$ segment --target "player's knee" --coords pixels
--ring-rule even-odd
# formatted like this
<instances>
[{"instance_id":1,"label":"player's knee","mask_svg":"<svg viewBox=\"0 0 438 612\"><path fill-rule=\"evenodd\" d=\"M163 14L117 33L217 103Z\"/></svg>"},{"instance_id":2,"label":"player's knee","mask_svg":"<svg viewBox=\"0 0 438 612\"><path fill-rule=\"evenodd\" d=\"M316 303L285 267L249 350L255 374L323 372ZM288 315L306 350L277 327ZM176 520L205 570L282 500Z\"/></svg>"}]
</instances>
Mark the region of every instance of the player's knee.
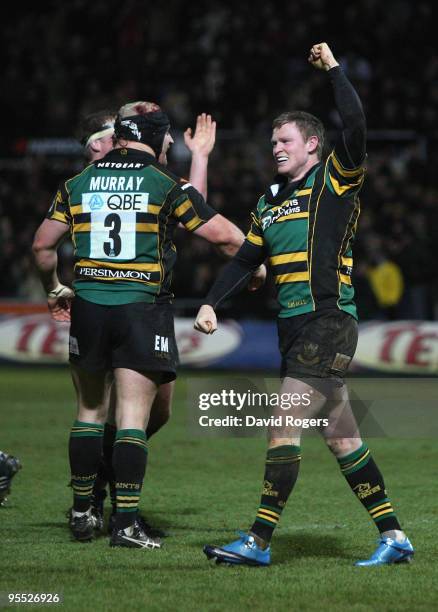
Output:
<instances>
[{"instance_id":1,"label":"player's knee","mask_svg":"<svg viewBox=\"0 0 438 612\"><path fill-rule=\"evenodd\" d=\"M300 445L300 436L288 436L284 435L283 437L275 437L269 436L268 449L270 450L277 447L293 445L298 446Z\"/></svg>"},{"instance_id":2,"label":"player's knee","mask_svg":"<svg viewBox=\"0 0 438 612\"><path fill-rule=\"evenodd\" d=\"M99 406L93 409L87 408L80 406L78 410L77 419L84 422L105 424L108 414L107 406L103 405L104 406Z\"/></svg>"},{"instance_id":3,"label":"player's knee","mask_svg":"<svg viewBox=\"0 0 438 612\"><path fill-rule=\"evenodd\" d=\"M355 451L361 446L362 442L360 438L326 438L326 443L332 453L337 457L345 456Z\"/></svg>"}]
</instances>

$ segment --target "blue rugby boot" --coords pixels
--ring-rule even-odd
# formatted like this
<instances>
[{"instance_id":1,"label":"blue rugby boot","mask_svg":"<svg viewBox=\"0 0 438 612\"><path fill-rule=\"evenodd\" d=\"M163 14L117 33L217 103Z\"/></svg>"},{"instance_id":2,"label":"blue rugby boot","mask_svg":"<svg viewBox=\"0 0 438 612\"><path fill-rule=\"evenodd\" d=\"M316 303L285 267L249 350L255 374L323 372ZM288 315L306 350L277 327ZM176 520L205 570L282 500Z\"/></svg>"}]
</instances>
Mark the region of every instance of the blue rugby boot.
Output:
<instances>
[{"instance_id":1,"label":"blue rugby boot","mask_svg":"<svg viewBox=\"0 0 438 612\"><path fill-rule=\"evenodd\" d=\"M216 559L216 563L225 563L237 565L264 566L268 566L271 561L270 546L265 549L260 548L256 542L254 536L239 531L240 538L230 544L220 547L206 545L203 550L208 559Z\"/></svg>"},{"instance_id":2,"label":"blue rugby boot","mask_svg":"<svg viewBox=\"0 0 438 612\"><path fill-rule=\"evenodd\" d=\"M382 538L376 550L368 560L361 560L356 562L354 566L367 567L390 564L411 562L414 554L414 548L407 537L404 542L400 543L390 538Z\"/></svg>"}]
</instances>

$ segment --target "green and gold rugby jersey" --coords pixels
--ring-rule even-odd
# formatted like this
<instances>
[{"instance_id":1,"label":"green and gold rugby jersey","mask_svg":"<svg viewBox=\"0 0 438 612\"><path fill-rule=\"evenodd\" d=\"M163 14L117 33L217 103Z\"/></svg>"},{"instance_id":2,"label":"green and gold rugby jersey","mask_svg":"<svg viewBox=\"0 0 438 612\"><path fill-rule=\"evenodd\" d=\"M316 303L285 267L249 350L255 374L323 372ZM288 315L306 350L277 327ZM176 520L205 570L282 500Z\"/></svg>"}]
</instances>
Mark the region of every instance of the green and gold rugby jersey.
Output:
<instances>
[{"instance_id":1,"label":"green and gold rugby jersey","mask_svg":"<svg viewBox=\"0 0 438 612\"><path fill-rule=\"evenodd\" d=\"M290 183L281 178L278 183L270 186L252 214L252 224L246 239L247 243L260 250L260 261L267 255L271 266L281 308L279 316L284 318L329 308L338 308L357 318L351 275L353 266L352 249L360 208L358 194L364 179L364 168L344 169L333 150L327 160L314 166L301 181Z\"/></svg>"},{"instance_id":2,"label":"green and gold rugby jersey","mask_svg":"<svg viewBox=\"0 0 438 612\"><path fill-rule=\"evenodd\" d=\"M116 305L142 301L151 303L169 301L172 296L170 289L172 269L176 260L176 251L173 241L173 232L180 221L188 231L194 231L217 213L206 204L201 195L187 182L175 176L157 162L153 156L135 149L116 149L100 160L89 165L78 175L66 181L58 191L46 218L69 224L74 249L75 263L75 279L73 284L76 296L99 304Z\"/></svg>"}]
</instances>

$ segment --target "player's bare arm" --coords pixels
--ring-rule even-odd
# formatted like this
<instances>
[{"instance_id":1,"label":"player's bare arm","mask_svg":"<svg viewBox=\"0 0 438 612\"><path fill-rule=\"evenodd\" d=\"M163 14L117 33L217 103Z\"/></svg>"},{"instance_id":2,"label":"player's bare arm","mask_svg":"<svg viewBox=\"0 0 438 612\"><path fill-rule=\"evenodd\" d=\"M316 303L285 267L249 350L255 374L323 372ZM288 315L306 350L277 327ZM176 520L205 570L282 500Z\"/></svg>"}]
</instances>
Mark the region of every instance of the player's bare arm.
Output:
<instances>
[{"instance_id":1,"label":"player's bare arm","mask_svg":"<svg viewBox=\"0 0 438 612\"><path fill-rule=\"evenodd\" d=\"M215 145L216 131L216 122L212 120L212 116L204 113L197 117L195 132L193 133L190 127L184 132L184 140L186 145L192 154L192 158L190 172L190 182L202 195L206 200L207 194L207 172L209 156Z\"/></svg>"},{"instance_id":2,"label":"player's bare arm","mask_svg":"<svg viewBox=\"0 0 438 612\"><path fill-rule=\"evenodd\" d=\"M68 231L68 226L64 223L54 220L45 219L38 229L35 235L32 248L37 268L44 288L48 297L48 305L52 318L58 321L70 321L70 305L71 299L75 296L73 290L60 283L57 274L57 250L58 246Z\"/></svg>"},{"instance_id":3,"label":"player's bare arm","mask_svg":"<svg viewBox=\"0 0 438 612\"><path fill-rule=\"evenodd\" d=\"M245 238L241 230L226 218L219 214L217 214L205 224L193 232L200 236L218 247L222 254L229 258L233 257L239 250L243 243ZM252 274L248 284L248 290L254 291L260 288L265 282L267 273L265 265L263 264L256 268Z\"/></svg>"},{"instance_id":4,"label":"player's bare arm","mask_svg":"<svg viewBox=\"0 0 438 612\"><path fill-rule=\"evenodd\" d=\"M238 227L220 214L217 214L206 223L194 231L195 234L205 239L209 242L217 246L221 253L227 257L232 258L241 246L244 240L244 235Z\"/></svg>"}]
</instances>

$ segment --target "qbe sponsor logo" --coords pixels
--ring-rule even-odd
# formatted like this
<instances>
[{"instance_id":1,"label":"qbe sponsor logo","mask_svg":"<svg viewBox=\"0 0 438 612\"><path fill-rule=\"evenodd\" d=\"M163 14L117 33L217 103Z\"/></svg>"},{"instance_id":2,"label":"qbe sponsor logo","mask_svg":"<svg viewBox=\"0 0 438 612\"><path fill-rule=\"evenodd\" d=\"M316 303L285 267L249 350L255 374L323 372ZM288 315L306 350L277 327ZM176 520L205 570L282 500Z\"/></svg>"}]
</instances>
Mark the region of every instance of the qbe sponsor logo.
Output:
<instances>
[{"instance_id":1,"label":"qbe sponsor logo","mask_svg":"<svg viewBox=\"0 0 438 612\"><path fill-rule=\"evenodd\" d=\"M82 194L82 208L85 213L90 212L101 211L105 212L112 211L130 211L147 213L148 209L149 194L141 192L125 192L120 193L98 192L93 193L91 192Z\"/></svg>"}]
</instances>

